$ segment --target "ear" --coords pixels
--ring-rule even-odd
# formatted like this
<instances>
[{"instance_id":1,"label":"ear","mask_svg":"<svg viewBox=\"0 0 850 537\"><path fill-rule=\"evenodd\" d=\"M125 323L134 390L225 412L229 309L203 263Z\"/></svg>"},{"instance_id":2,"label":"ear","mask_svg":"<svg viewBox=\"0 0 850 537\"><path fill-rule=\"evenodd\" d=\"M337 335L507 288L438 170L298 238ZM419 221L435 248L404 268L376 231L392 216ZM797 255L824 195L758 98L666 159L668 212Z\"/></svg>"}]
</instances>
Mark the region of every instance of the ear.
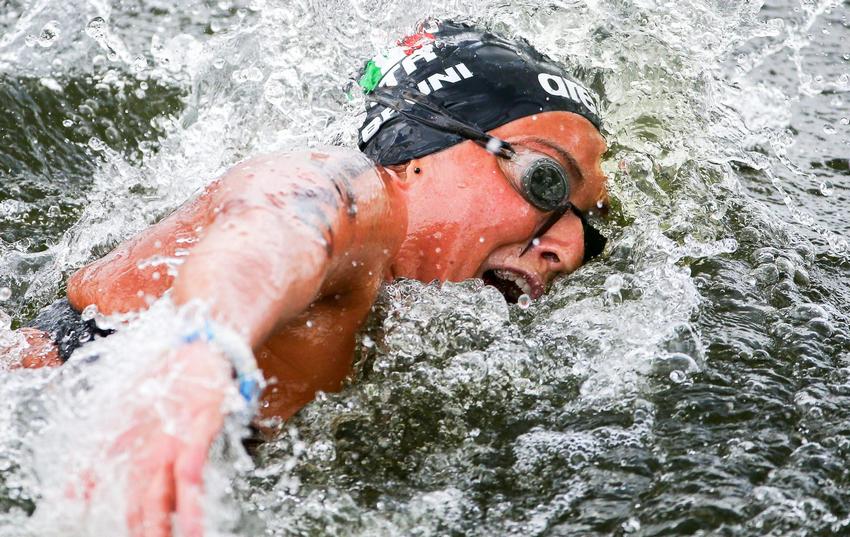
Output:
<instances>
[{"instance_id":1,"label":"ear","mask_svg":"<svg viewBox=\"0 0 850 537\"><path fill-rule=\"evenodd\" d=\"M393 165L385 166L385 167L396 179L402 187L406 187L413 182L418 180L423 176L421 159L414 159L405 163L401 163Z\"/></svg>"}]
</instances>

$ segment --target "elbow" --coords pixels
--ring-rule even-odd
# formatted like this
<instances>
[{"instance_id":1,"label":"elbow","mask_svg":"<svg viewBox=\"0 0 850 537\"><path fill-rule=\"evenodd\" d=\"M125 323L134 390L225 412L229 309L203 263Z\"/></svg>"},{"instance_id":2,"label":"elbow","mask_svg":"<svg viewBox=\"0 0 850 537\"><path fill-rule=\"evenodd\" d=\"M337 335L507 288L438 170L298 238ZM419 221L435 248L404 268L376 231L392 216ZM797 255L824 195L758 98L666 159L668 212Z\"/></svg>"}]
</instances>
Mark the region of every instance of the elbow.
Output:
<instances>
[{"instance_id":1,"label":"elbow","mask_svg":"<svg viewBox=\"0 0 850 537\"><path fill-rule=\"evenodd\" d=\"M91 280L90 267L83 267L75 272L68 280L66 290L66 294L70 304L75 310L80 311L95 301L90 290L91 284Z\"/></svg>"}]
</instances>

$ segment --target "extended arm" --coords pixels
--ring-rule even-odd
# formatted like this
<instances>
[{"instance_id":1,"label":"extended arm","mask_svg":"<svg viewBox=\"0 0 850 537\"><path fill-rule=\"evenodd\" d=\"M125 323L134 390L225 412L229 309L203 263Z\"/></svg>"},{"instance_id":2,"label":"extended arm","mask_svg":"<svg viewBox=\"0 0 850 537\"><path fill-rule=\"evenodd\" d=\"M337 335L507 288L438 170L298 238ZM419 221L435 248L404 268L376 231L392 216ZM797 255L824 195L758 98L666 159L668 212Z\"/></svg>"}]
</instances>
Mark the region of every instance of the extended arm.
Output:
<instances>
[{"instance_id":1,"label":"extended arm","mask_svg":"<svg viewBox=\"0 0 850 537\"><path fill-rule=\"evenodd\" d=\"M404 237L406 216L391 178L384 176L359 154L339 151L326 154L316 153L259 157L236 166L199 197L139 236L119 246L106 257L82 269L69 281L68 296L77 310L94 303L104 314L145 307L143 295L159 296L169 288L177 305L199 300L208 305L214 318L244 335L262 363L266 352L274 355L265 374L279 378L269 394L272 403L262 410L287 417L319 390L338 381L340 371L349 368L351 353L329 344L339 327L356 325L352 312L363 317L369 308L360 297L375 289L382 271ZM109 452L127 454L130 466L127 521L133 535L171 536L171 522L175 519L183 535L202 535L203 469L210 444L222 428L224 395L231 380L228 365L210 346L198 341L154 361L149 375L139 384L168 383L168 396L154 404L147 395L130 391L115 404L116 420L123 431ZM327 310L341 313L328 316L328 333L305 334L304 314L319 318ZM166 270L177 259L176 271ZM301 332L289 324L301 324Z\"/></svg>"},{"instance_id":2,"label":"extended arm","mask_svg":"<svg viewBox=\"0 0 850 537\"><path fill-rule=\"evenodd\" d=\"M375 265L394 251L405 230L397 225L401 209L388 182L362 155L343 150L324 153L261 156L238 165L220 179L202 197L143 234L75 274L69 282L69 299L78 310L93 303L106 313L141 307L138 288L156 296L171 286L173 300L179 305L196 299L209 303L213 316L243 333L254 348L263 343L276 327L288 321L326 293L346 294L352 284L352 259ZM194 243L173 278L143 261L154 257L179 254L174 236L199 230Z\"/></svg>"}]
</instances>

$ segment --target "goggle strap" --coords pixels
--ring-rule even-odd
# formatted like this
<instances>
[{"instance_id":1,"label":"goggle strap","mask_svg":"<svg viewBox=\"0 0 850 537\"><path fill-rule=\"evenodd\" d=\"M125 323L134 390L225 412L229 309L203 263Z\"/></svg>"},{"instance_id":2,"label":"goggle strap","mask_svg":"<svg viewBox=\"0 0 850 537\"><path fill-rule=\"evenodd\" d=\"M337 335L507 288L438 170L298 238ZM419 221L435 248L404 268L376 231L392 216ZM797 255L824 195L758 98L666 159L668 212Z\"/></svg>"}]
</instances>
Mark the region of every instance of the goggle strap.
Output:
<instances>
[{"instance_id":1,"label":"goggle strap","mask_svg":"<svg viewBox=\"0 0 850 537\"><path fill-rule=\"evenodd\" d=\"M584 249L583 264L588 262L591 259L601 254L605 247L608 239L603 235L593 226L589 223L586 214L570 203L563 208L559 209L552 213L542 225L536 231L533 238L520 253L520 257L526 254L534 245L534 241L543 236L566 212L571 210L580 220L582 225L584 242Z\"/></svg>"},{"instance_id":2,"label":"goggle strap","mask_svg":"<svg viewBox=\"0 0 850 537\"><path fill-rule=\"evenodd\" d=\"M401 90L400 97L383 90L379 89L367 95L367 98L395 111L409 119L439 131L447 132L475 142L497 156L504 158L511 158L515 153L510 144L452 116L450 112L436 103L430 102L424 96L409 89ZM429 116L421 115L422 110L428 112Z\"/></svg>"},{"instance_id":3,"label":"goggle strap","mask_svg":"<svg viewBox=\"0 0 850 537\"><path fill-rule=\"evenodd\" d=\"M569 202L568 201L565 205L553 211L551 215L547 218L535 232L531 240L522 251L519 256L520 258L527 253L534 245L535 241L537 241L551 229L563 216L567 212L571 210L580 216L578 218L584 218L580 211Z\"/></svg>"}]
</instances>

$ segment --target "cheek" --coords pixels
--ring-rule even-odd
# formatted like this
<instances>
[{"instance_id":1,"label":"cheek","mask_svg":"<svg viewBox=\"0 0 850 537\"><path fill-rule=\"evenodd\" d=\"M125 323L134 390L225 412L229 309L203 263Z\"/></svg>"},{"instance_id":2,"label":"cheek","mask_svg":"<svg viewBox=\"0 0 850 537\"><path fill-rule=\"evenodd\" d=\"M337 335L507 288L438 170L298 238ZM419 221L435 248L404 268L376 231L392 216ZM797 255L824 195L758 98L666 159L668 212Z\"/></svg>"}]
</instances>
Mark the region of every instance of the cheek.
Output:
<instances>
[{"instance_id":1,"label":"cheek","mask_svg":"<svg viewBox=\"0 0 850 537\"><path fill-rule=\"evenodd\" d=\"M429 180L412 184L409 198L417 207L409 211L411 228L416 230L415 242L421 262L419 270L424 278L463 279L471 276L493 251L501 247L527 241L541 220L541 215L526 202L509 184L492 158L477 161L469 156L458 155L449 162L429 162ZM435 274L422 269L431 265Z\"/></svg>"},{"instance_id":2,"label":"cheek","mask_svg":"<svg viewBox=\"0 0 850 537\"><path fill-rule=\"evenodd\" d=\"M541 214L519 195L507 182L503 177L499 176L499 183L492 188L486 200L482 204L480 219L481 227L488 235L487 240L495 245L505 245L526 239L535 229L540 222Z\"/></svg>"},{"instance_id":3,"label":"cheek","mask_svg":"<svg viewBox=\"0 0 850 537\"><path fill-rule=\"evenodd\" d=\"M418 191L411 197L423 201L415 217L420 226L435 227L454 224L460 230L488 229L502 226L519 218L528 217L528 204L507 184L500 172L489 169L470 170L468 166L462 168L440 169L439 177L418 186Z\"/></svg>"}]
</instances>

